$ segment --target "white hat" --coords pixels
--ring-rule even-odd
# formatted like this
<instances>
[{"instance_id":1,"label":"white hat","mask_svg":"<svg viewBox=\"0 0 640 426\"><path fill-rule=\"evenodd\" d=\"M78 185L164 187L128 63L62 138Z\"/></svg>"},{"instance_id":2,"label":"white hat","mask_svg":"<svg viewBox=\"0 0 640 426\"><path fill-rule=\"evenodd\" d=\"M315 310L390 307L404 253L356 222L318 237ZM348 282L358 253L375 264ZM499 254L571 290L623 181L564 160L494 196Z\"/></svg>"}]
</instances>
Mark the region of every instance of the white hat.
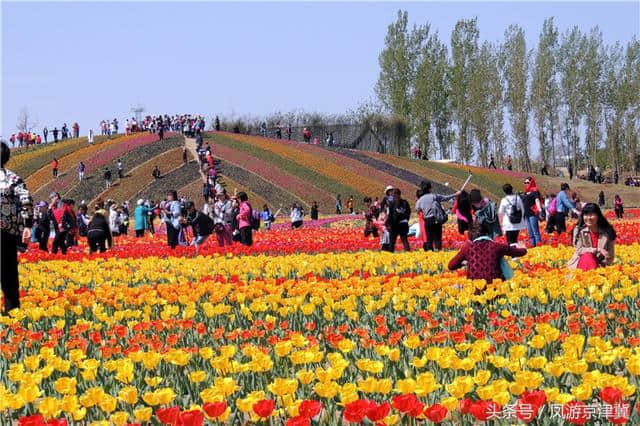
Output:
<instances>
[{"instance_id":1,"label":"white hat","mask_svg":"<svg viewBox=\"0 0 640 426\"><path fill-rule=\"evenodd\" d=\"M385 189L385 194L388 194L388 192L394 189L395 189L392 185L388 185Z\"/></svg>"},{"instance_id":2,"label":"white hat","mask_svg":"<svg viewBox=\"0 0 640 426\"><path fill-rule=\"evenodd\" d=\"M137 202L137 205L141 205L145 202L144 201L143 199L139 199Z\"/></svg>"}]
</instances>

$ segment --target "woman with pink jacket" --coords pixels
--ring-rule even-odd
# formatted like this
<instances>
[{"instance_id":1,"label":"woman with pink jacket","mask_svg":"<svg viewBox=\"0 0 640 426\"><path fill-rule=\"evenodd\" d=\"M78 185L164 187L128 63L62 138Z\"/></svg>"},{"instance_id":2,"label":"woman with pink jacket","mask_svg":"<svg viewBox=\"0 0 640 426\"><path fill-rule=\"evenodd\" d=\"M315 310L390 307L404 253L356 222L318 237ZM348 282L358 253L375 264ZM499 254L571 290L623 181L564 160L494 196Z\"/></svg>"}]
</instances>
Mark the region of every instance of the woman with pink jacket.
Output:
<instances>
[{"instance_id":1,"label":"woman with pink jacket","mask_svg":"<svg viewBox=\"0 0 640 426\"><path fill-rule=\"evenodd\" d=\"M248 246L252 246L252 226L251 224L252 208L248 201L248 195L244 192L239 192L237 195L238 199L240 202L240 209L239 214L235 217L238 221L238 227L240 235L240 243Z\"/></svg>"}]
</instances>

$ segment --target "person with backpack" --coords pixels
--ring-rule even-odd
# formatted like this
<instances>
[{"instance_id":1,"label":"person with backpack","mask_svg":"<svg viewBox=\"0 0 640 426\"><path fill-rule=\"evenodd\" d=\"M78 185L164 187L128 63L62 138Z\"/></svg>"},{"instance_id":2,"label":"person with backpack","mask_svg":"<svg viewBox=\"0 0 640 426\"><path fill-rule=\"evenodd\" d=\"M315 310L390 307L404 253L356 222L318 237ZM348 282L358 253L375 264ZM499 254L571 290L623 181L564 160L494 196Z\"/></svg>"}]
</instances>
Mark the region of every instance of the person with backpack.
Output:
<instances>
[{"instance_id":1,"label":"person with backpack","mask_svg":"<svg viewBox=\"0 0 640 426\"><path fill-rule=\"evenodd\" d=\"M507 183L508 184L503 185L503 192L505 193L505 197L501 200L498 210L498 214L502 229L505 232L507 243L512 245L517 244L519 232L526 228L526 224L524 214L524 205L521 197L517 194L513 194L513 189L512 185Z\"/></svg>"},{"instance_id":2,"label":"person with backpack","mask_svg":"<svg viewBox=\"0 0 640 426\"><path fill-rule=\"evenodd\" d=\"M237 194L237 198L239 202L239 211L236 217L238 224L239 237L240 243L247 246L251 246L253 242L252 237L253 225L252 227L253 215L252 208L248 200L248 197L246 193L242 191Z\"/></svg>"},{"instance_id":3,"label":"person with backpack","mask_svg":"<svg viewBox=\"0 0 640 426\"><path fill-rule=\"evenodd\" d=\"M539 227L539 221L543 210L540 199L541 199L540 193L534 178L530 176L526 178L524 182L525 186L525 192L521 195L524 207L524 215L530 242L533 247L542 244Z\"/></svg>"},{"instance_id":4,"label":"person with backpack","mask_svg":"<svg viewBox=\"0 0 640 426\"><path fill-rule=\"evenodd\" d=\"M192 243L195 247L195 255L197 256L199 251L199 247L206 241L213 232L214 226L213 220L208 216L195 208L195 204L190 201L186 203L187 219L187 224L192 227L194 237Z\"/></svg>"},{"instance_id":5,"label":"person with backpack","mask_svg":"<svg viewBox=\"0 0 640 426\"><path fill-rule=\"evenodd\" d=\"M303 223L304 210L297 203L293 203L290 215L291 221L291 229L296 229L301 227Z\"/></svg>"},{"instance_id":6,"label":"person with backpack","mask_svg":"<svg viewBox=\"0 0 640 426\"><path fill-rule=\"evenodd\" d=\"M460 195L460 191L453 194L447 195L436 194L432 193L432 182L425 180L420 183L420 188L422 192L422 196L417 201L415 208L417 212L422 212L424 216L425 230L427 239L423 246L424 251L442 250L442 226L447 222L448 216L440 203L451 200Z\"/></svg>"},{"instance_id":7,"label":"person with backpack","mask_svg":"<svg viewBox=\"0 0 640 426\"><path fill-rule=\"evenodd\" d=\"M499 218L497 212L497 207L495 203L487 198L483 197L479 189L472 189L469 194L470 199L472 206L472 210L475 216L474 221L481 225L486 225L487 229L487 236L492 239L496 238L498 236L502 235Z\"/></svg>"},{"instance_id":8,"label":"person with backpack","mask_svg":"<svg viewBox=\"0 0 640 426\"><path fill-rule=\"evenodd\" d=\"M514 246L493 241L491 236L492 232L490 225L487 221L481 222L475 222L473 223L469 232L470 240L451 260L448 265L448 269L453 271L463 267L466 263L466 275L469 280L484 280L488 285L497 279L509 280L512 276L513 272L504 257L518 257L523 256L528 252L524 246ZM476 293L482 293L483 290L476 290Z\"/></svg>"},{"instance_id":9,"label":"person with backpack","mask_svg":"<svg viewBox=\"0 0 640 426\"><path fill-rule=\"evenodd\" d=\"M409 203L405 200L401 198L401 193L400 189L388 186L385 191L387 198L385 207L387 216L385 224L389 232L389 242L387 248L388 251L393 253L395 250L395 244L398 237L402 240L403 247L406 252L410 251L410 247L408 239L409 223L411 212Z\"/></svg>"}]
</instances>

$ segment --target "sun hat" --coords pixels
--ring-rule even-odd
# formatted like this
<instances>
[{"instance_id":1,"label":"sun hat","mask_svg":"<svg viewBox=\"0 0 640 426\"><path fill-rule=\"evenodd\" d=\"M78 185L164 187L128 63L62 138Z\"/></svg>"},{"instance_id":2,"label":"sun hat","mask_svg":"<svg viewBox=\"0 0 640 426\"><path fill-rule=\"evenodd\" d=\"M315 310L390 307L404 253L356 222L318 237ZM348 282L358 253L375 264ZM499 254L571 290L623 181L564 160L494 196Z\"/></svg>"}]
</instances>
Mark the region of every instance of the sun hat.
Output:
<instances>
[{"instance_id":1,"label":"sun hat","mask_svg":"<svg viewBox=\"0 0 640 426\"><path fill-rule=\"evenodd\" d=\"M138 199L137 204L138 205L142 205L144 202L144 200L142 199Z\"/></svg>"},{"instance_id":2,"label":"sun hat","mask_svg":"<svg viewBox=\"0 0 640 426\"><path fill-rule=\"evenodd\" d=\"M389 192L390 191L394 189L395 189L392 185L388 185L385 189L385 194L388 194Z\"/></svg>"}]
</instances>

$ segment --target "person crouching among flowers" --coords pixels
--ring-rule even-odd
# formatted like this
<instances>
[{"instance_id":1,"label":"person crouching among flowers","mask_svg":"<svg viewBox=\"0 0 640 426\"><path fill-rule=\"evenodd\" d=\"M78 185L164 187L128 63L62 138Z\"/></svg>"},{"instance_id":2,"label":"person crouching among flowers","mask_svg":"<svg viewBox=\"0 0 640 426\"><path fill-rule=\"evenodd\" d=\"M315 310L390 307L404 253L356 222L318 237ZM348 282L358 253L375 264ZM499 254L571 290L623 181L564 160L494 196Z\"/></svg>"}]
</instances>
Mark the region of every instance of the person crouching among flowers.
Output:
<instances>
[{"instance_id":1,"label":"person crouching among flowers","mask_svg":"<svg viewBox=\"0 0 640 426\"><path fill-rule=\"evenodd\" d=\"M569 268L573 269L590 270L598 267L612 264L615 256L614 246L615 246L616 233L612 226L603 215L598 205L594 203L587 203L582 210L578 222L573 231L573 243L575 251L568 263Z\"/></svg>"}]
</instances>

